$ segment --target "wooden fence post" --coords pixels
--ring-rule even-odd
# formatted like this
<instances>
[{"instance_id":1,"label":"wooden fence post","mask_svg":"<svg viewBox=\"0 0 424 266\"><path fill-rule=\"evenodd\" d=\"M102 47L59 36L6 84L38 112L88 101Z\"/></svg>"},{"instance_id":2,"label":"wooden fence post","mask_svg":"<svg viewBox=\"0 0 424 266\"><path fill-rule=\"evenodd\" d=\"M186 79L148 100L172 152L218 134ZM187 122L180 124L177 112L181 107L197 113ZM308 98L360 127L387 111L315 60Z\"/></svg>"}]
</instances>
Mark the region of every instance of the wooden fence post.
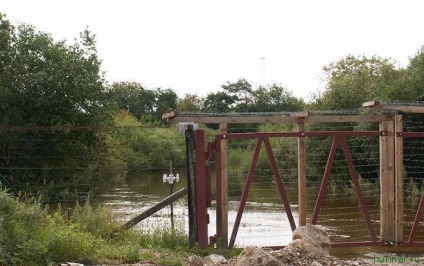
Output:
<instances>
[{"instance_id":1,"label":"wooden fence post","mask_svg":"<svg viewBox=\"0 0 424 266\"><path fill-rule=\"evenodd\" d=\"M221 192L220 221L216 221L220 223L220 230L221 228L219 243L223 249L228 247L228 160L228 143L226 139L221 139L220 156L220 161L221 159L220 168L216 171L220 171L221 179ZM228 134L227 123L220 123L220 134Z\"/></svg>"},{"instance_id":2,"label":"wooden fence post","mask_svg":"<svg viewBox=\"0 0 424 266\"><path fill-rule=\"evenodd\" d=\"M380 122L380 131L386 132L386 135L380 137L380 229L381 241L395 243L395 202L394 189L394 155L395 151L394 122L392 119L391 121L384 121Z\"/></svg>"},{"instance_id":3,"label":"wooden fence post","mask_svg":"<svg viewBox=\"0 0 424 266\"><path fill-rule=\"evenodd\" d=\"M403 158L403 135L402 137L403 129L403 115L396 115L395 118L395 169L396 173L395 178L395 190L396 200L395 217L396 223L395 221L396 226L395 233L395 243L403 243L403 182L404 173Z\"/></svg>"},{"instance_id":4,"label":"wooden fence post","mask_svg":"<svg viewBox=\"0 0 424 266\"><path fill-rule=\"evenodd\" d=\"M305 136L299 136L298 139L298 206L299 222L299 226L306 226L306 220L307 216L306 209L307 205L306 204L306 170L305 147ZM303 134L305 130L305 126L303 122L299 122L297 125L297 131Z\"/></svg>"}]
</instances>

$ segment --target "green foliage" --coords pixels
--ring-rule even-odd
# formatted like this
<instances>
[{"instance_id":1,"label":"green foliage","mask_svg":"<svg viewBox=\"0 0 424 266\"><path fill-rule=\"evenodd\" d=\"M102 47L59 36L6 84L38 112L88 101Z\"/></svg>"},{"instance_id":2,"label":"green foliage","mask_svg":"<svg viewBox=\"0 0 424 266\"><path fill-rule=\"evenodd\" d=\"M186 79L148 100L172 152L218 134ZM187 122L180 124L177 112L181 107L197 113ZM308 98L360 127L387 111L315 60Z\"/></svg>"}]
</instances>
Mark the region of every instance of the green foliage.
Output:
<instances>
[{"instance_id":1,"label":"green foliage","mask_svg":"<svg viewBox=\"0 0 424 266\"><path fill-rule=\"evenodd\" d=\"M10 197L5 191L0 191L0 264L4 265L46 265L45 261L41 255L45 255L47 248L41 243L44 238L42 232L39 228L47 224L46 213L37 205L29 205L27 206ZM25 264L26 259L33 262L30 264Z\"/></svg>"},{"instance_id":2,"label":"green foliage","mask_svg":"<svg viewBox=\"0 0 424 266\"><path fill-rule=\"evenodd\" d=\"M326 76L326 87L323 93L315 98L316 106L322 110L335 110L356 109L361 107L363 102L382 99L382 97L385 93L399 77L399 72L395 70L393 64L387 59L376 57L356 57L350 55L323 68Z\"/></svg>"},{"instance_id":3,"label":"green foliage","mask_svg":"<svg viewBox=\"0 0 424 266\"><path fill-rule=\"evenodd\" d=\"M115 218L111 210L103 206L99 206L95 209L88 201L83 205L78 204L72 209L72 214L69 221L83 231L89 232L91 235L107 240L112 240L118 238L123 238L123 235L118 235L124 232L116 229L119 228L120 224Z\"/></svg>"},{"instance_id":4,"label":"green foliage","mask_svg":"<svg viewBox=\"0 0 424 266\"><path fill-rule=\"evenodd\" d=\"M34 27L27 25L12 26L4 16L0 16L0 36L2 45L0 55L0 126L5 128L0 137L1 174L7 176L16 187L24 193L31 195L41 192L50 200L65 200L57 197L60 193L54 193L53 190L71 193L77 193L81 189L86 190L104 184L100 179L101 166L111 163L107 161L108 150L98 128L108 125L112 122L112 112L104 92L104 79L100 71L100 61L97 57L94 36L87 29L73 45L67 45L65 41L55 42L49 34L37 31ZM103 174L102 181L106 180L111 176Z\"/></svg>"},{"instance_id":5,"label":"green foliage","mask_svg":"<svg viewBox=\"0 0 424 266\"><path fill-rule=\"evenodd\" d=\"M309 107L321 110L343 110L347 109L358 110L364 102L373 100L386 101L423 101L424 69L424 51L422 47L415 56L410 58L410 64L404 69L396 69L390 60L375 56L371 57L356 57L349 55L338 61L324 67L326 78L325 90L317 94L315 100ZM357 170L361 173L364 180L371 181L378 177L378 157L372 154L376 152L378 145L373 138L353 138L350 142L353 154L359 154L354 159L356 165L360 165ZM405 169L409 176L416 180L420 178L416 173L423 171L420 163L422 155L414 148L421 143L406 139L404 145L404 155L414 157L414 160L405 160ZM309 130L334 130L337 126L337 130L379 130L375 127L371 128L369 124L357 124L347 123L342 126L332 124L309 125ZM423 120L421 114L405 114L404 118L407 131L421 131L415 126ZM307 154L316 154L330 145L328 138L319 142L309 144ZM310 170L315 172L320 166L314 162L323 162L326 158L322 156L321 158L307 158L311 165ZM339 175L334 169L340 168L336 161L332 174ZM338 154L336 158L343 159Z\"/></svg>"},{"instance_id":6,"label":"green foliage","mask_svg":"<svg viewBox=\"0 0 424 266\"><path fill-rule=\"evenodd\" d=\"M410 198L417 198L421 197L422 193L421 189L420 188L420 184L415 181L412 177L405 179L404 177L405 189L405 194Z\"/></svg>"},{"instance_id":7,"label":"green foliage","mask_svg":"<svg viewBox=\"0 0 424 266\"><path fill-rule=\"evenodd\" d=\"M228 95L227 93L223 92L218 92L216 93L212 93L208 94L205 100L204 105L204 110L205 112L216 113L223 113L227 112L227 113L231 112L231 107L235 102L234 96Z\"/></svg>"},{"instance_id":8,"label":"green foliage","mask_svg":"<svg viewBox=\"0 0 424 266\"><path fill-rule=\"evenodd\" d=\"M172 160L175 166L183 166L185 161L185 139L179 135L177 128L173 127L155 127L144 123L138 122L136 118L127 113L123 112L117 116L116 123L120 128L115 139L112 140L115 144L114 154L126 163L126 170L130 173L138 172L149 169L168 169L169 161Z\"/></svg>"},{"instance_id":9,"label":"green foliage","mask_svg":"<svg viewBox=\"0 0 424 266\"><path fill-rule=\"evenodd\" d=\"M172 228L171 224L161 225L151 225L147 228L141 228L142 236L138 239L140 246L147 248L152 248L159 247L176 251L181 251L185 250L188 245L188 238L184 230L184 220L180 219L176 219L174 222L174 228Z\"/></svg>"},{"instance_id":10,"label":"green foliage","mask_svg":"<svg viewBox=\"0 0 424 266\"><path fill-rule=\"evenodd\" d=\"M375 56L371 57L367 57L363 56L357 57L349 55L342 59L327 66L324 66L325 82L325 89L315 95L315 101L310 105L323 110L336 110L355 109L360 108L363 102L374 100L386 101L409 100L423 100L423 90L424 80L423 76L424 66L424 51L422 47L415 56L410 59L410 63L406 69L396 69L391 61L388 59Z\"/></svg>"},{"instance_id":11,"label":"green foliage","mask_svg":"<svg viewBox=\"0 0 424 266\"><path fill-rule=\"evenodd\" d=\"M179 100L177 107L177 111L182 112L200 112L203 108L204 100L195 94L186 94L183 98Z\"/></svg>"},{"instance_id":12,"label":"green foliage","mask_svg":"<svg viewBox=\"0 0 424 266\"><path fill-rule=\"evenodd\" d=\"M63 210L59 207L57 210L49 212L36 204L25 204L14 199L4 191L0 191L0 265L56 265L60 262L75 261L89 265L102 263L107 264L135 263L141 260L155 261L164 265L181 265L181 261L187 255L188 247L188 238L184 231L184 225L177 221L176 226L173 230L167 226L159 226L153 229L139 231L134 229L130 230L120 229L121 223L116 221L109 209L100 206L95 208L88 204L78 205L74 208L70 216L62 215Z\"/></svg>"},{"instance_id":13,"label":"green foliage","mask_svg":"<svg viewBox=\"0 0 424 266\"><path fill-rule=\"evenodd\" d=\"M420 101L424 100L424 90L423 92L424 84L424 45L417 53L414 57L411 58L408 66L402 73L401 79L400 86L394 87L390 93L390 100L410 100L414 101L418 100Z\"/></svg>"},{"instance_id":14,"label":"green foliage","mask_svg":"<svg viewBox=\"0 0 424 266\"><path fill-rule=\"evenodd\" d=\"M177 110L178 97L174 90L168 89L163 89L159 88L154 90L146 89L140 84L135 82L116 82L108 89L107 94L108 99L116 104L119 109L128 111L141 121L148 123L158 123L162 125L163 121L161 118L162 114L167 112Z\"/></svg>"},{"instance_id":15,"label":"green foliage","mask_svg":"<svg viewBox=\"0 0 424 266\"><path fill-rule=\"evenodd\" d=\"M50 221L44 232L45 236L45 245L46 249L49 253L48 258L50 262L77 261L83 263L89 263L97 260L97 256L98 248L106 244L103 240L98 238L86 231L81 230L76 226L72 224L67 224L62 217L57 214L49 218Z\"/></svg>"},{"instance_id":16,"label":"green foliage","mask_svg":"<svg viewBox=\"0 0 424 266\"><path fill-rule=\"evenodd\" d=\"M271 84L267 86L261 86L254 88L249 82L244 79L241 79L233 83L228 82L227 84L221 86L223 90L222 92L212 93L208 94L204 102L204 111L217 113L252 112L290 112L302 110L303 101L293 96L292 92L278 84Z\"/></svg>"},{"instance_id":17,"label":"green foliage","mask_svg":"<svg viewBox=\"0 0 424 266\"><path fill-rule=\"evenodd\" d=\"M289 91L285 88L280 85L276 84L272 84L268 86L261 86L252 92L254 104L250 111L263 112L291 112L300 111L303 105L303 101L293 96L292 92Z\"/></svg>"}]
</instances>

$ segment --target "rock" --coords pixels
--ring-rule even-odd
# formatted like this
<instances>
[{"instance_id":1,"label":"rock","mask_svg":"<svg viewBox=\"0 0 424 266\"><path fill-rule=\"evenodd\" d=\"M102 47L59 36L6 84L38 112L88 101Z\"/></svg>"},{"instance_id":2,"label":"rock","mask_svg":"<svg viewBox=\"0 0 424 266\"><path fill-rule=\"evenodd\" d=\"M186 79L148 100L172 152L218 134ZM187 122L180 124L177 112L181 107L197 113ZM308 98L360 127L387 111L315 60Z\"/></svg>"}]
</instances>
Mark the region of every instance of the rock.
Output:
<instances>
[{"instance_id":1,"label":"rock","mask_svg":"<svg viewBox=\"0 0 424 266\"><path fill-rule=\"evenodd\" d=\"M183 265L186 266L203 266L204 264L203 259L201 257L194 255L192 256L190 256L185 260Z\"/></svg>"},{"instance_id":2,"label":"rock","mask_svg":"<svg viewBox=\"0 0 424 266\"><path fill-rule=\"evenodd\" d=\"M219 265L223 263L225 264L228 261L221 255L212 254L204 258L204 265L208 266Z\"/></svg>"},{"instance_id":3,"label":"rock","mask_svg":"<svg viewBox=\"0 0 424 266\"><path fill-rule=\"evenodd\" d=\"M293 241L287 247L293 246L302 248L306 249L309 253L314 253L326 256L329 256L331 245L330 241L326 232L317 226L309 224L305 225L307 226L302 226L296 229L293 233Z\"/></svg>"},{"instance_id":4,"label":"rock","mask_svg":"<svg viewBox=\"0 0 424 266\"><path fill-rule=\"evenodd\" d=\"M318 248L307 242L301 239L295 239L297 240L293 240L286 248L289 252L296 253L296 251L300 250L304 250L312 254L322 254L322 253ZM328 254L324 255L327 256Z\"/></svg>"},{"instance_id":5,"label":"rock","mask_svg":"<svg viewBox=\"0 0 424 266\"><path fill-rule=\"evenodd\" d=\"M311 266L324 266L322 264L316 261L313 261L311 264Z\"/></svg>"},{"instance_id":6,"label":"rock","mask_svg":"<svg viewBox=\"0 0 424 266\"><path fill-rule=\"evenodd\" d=\"M237 259L235 263L235 266L251 266L249 265L256 266L281 266L285 265L280 262L274 257L266 251L258 247L248 246L244 248L242 252Z\"/></svg>"}]
</instances>

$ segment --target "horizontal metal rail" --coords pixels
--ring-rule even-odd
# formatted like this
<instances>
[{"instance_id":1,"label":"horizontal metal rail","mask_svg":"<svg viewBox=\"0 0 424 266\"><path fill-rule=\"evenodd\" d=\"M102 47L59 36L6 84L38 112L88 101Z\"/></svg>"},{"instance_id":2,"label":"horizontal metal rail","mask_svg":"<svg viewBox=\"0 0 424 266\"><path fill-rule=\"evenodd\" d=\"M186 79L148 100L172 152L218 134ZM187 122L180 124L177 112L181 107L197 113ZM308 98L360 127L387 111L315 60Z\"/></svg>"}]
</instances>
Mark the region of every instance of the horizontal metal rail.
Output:
<instances>
[{"instance_id":1,"label":"horizontal metal rail","mask_svg":"<svg viewBox=\"0 0 424 266\"><path fill-rule=\"evenodd\" d=\"M327 131L311 131L309 132L288 132L256 133L238 133L222 134L216 135L216 138L221 139L235 139L258 138L263 138L284 137L327 137L325 136L332 137L345 137L374 136L378 137L379 136L385 136L388 134L387 131Z\"/></svg>"}]
</instances>

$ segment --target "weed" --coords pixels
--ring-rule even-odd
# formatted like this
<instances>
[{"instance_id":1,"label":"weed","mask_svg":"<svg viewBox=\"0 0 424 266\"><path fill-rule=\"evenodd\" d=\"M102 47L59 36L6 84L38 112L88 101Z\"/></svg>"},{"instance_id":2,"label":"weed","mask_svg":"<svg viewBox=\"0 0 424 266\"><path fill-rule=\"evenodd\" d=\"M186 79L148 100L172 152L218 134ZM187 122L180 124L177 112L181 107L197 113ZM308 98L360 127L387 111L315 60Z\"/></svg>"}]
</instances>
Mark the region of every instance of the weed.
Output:
<instances>
[{"instance_id":1,"label":"weed","mask_svg":"<svg viewBox=\"0 0 424 266\"><path fill-rule=\"evenodd\" d=\"M166 265L181 265L188 252L188 238L185 233L183 219L177 219L173 228L170 224L160 225L139 230L134 229L126 230L121 229L121 223L115 220L111 210L101 206L94 208L88 203L76 206L70 214L65 215L60 207L53 211L49 212L36 203L23 203L11 197L5 191L0 191L0 265L54 265L60 262L69 261L76 261L86 264L102 263L106 264L135 263L141 260L146 260Z\"/></svg>"}]
</instances>

